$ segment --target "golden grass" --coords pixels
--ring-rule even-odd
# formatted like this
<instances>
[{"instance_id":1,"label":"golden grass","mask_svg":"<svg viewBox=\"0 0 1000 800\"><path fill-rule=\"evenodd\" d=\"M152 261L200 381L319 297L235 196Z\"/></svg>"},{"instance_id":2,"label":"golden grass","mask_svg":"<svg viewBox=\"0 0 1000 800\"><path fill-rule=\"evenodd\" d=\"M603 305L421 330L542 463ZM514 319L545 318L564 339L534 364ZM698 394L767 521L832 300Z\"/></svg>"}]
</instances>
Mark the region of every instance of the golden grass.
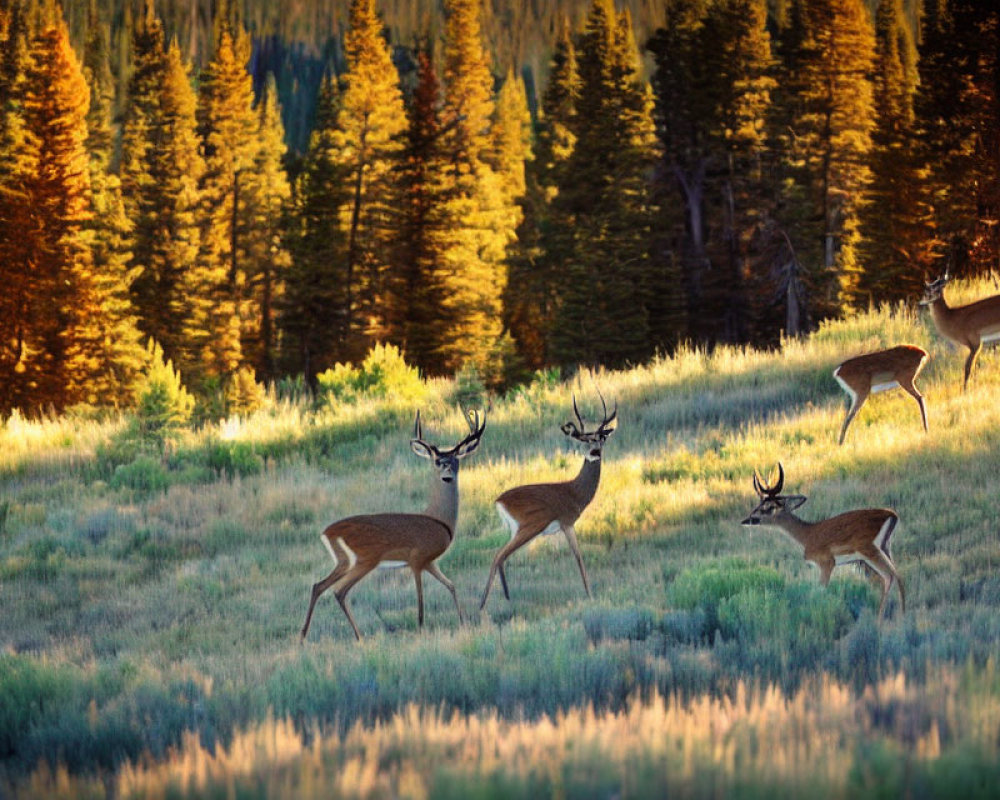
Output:
<instances>
[{"instance_id":1,"label":"golden grass","mask_svg":"<svg viewBox=\"0 0 1000 800\"><path fill-rule=\"evenodd\" d=\"M583 706L539 719L506 720L492 711L461 715L413 705L374 725L355 724L343 737L313 728L304 732L287 719L269 719L207 747L192 733L163 760L144 759L123 765L109 782L72 777L63 770L39 769L18 791L19 798L101 796L106 786L114 797L153 800L192 796L409 798L420 800L432 797L444 781L488 782L493 778L544 786L558 796L594 783L619 796L652 796L671 787L715 795L745 783L811 790L818 796L846 797L859 749L876 741L907 762L908 771L928 768L957 742L979 751L984 758L1000 758L1000 697L960 688L960 675L940 669L923 686L913 686L901 672L859 692L821 675L791 694L773 686L756 687L741 681L724 696L703 695L688 701L656 694L648 698L633 697L622 710L602 713ZM937 715L927 721L907 712L910 707L933 708Z\"/></svg>"}]
</instances>

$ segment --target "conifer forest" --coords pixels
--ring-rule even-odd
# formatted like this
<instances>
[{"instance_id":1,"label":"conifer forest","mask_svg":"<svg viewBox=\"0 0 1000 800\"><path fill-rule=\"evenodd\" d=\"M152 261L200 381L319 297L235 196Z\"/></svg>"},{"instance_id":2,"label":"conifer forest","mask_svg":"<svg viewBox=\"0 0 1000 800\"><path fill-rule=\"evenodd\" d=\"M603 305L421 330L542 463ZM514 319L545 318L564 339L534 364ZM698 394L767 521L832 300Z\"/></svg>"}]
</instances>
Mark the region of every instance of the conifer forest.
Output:
<instances>
[{"instance_id":1,"label":"conifer forest","mask_svg":"<svg viewBox=\"0 0 1000 800\"><path fill-rule=\"evenodd\" d=\"M971 278L1000 266L1000 125L997 11L977 0L672 0L661 2L424 2L313 0L301 3L89 0L3 0L0 10L0 271L0 411L134 404L134 379L157 347L198 397L222 397L248 382L305 381L339 364L357 364L375 344L393 344L428 377L473 368L490 387L509 387L542 368L638 364L683 342L769 345L860 309L916 298L924 282L942 273Z\"/></svg>"}]
</instances>

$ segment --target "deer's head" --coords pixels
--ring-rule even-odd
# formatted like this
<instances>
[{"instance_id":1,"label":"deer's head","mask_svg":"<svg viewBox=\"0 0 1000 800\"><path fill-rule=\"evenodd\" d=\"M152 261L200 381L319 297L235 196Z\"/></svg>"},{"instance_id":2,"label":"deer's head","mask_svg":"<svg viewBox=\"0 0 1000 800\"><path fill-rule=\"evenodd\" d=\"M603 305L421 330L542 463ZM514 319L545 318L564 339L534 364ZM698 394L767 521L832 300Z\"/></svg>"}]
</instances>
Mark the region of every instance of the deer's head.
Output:
<instances>
[{"instance_id":1,"label":"deer's head","mask_svg":"<svg viewBox=\"0 0 1000 800\"><path fill-rule=\"evenodd\" d=\"M925 287L924 292L919 304L923 306L930 305L942 296L945 287L951 278L947 270L944 275L931 282L925 282Z\"/></svg>"},{"instance_id":2,"label":"deer's head","mask_svg":"<svg viewBox=\"0 0 1000 800\"><path fill-rule=\"evenodd\" d=\"M597 391L602 402L603 416L602 422L592 431L586 431L586 425L578 408L574 393L573 398L573 408L576 420L568 422L561 426L562 433L589 446L587 453L585 457L588 461L597 461L601 459L603 446L606 441L617 428L613 425L617 416L617 402L609 415L603 396Z\"/></svg>"},{"instance_id":3,"label":"deer's head","mask_svg":"<svg viewBox=\"0 0 1000 800\"><path fill-rule=\"evenodd\" d=\"M777 468L777 479L771 478L770 482L765 482L755 469L753 479L754 488L760 501L747 518L742 521L742 525L763 525L771 524L774 519L783 513L793 511L805 503L807 498L801 495L793 495L785 496L780 494L783 487L784 477L783 467L779 461Z\"/></svg>"},{"instance_id":4,"label":"deer's head","mask_svg":"<svg viewBox=\"0 0 1000 800\"><path fill-rule=\"evenodd\" d=\"M441 481L451 483L457 479L460 460L473 453L478 447L486 426L486 413L484 412L481 421L478 410L473 412L463 409L463 414L471 432L451 449L443 449L424 441L419 411L417 412L413 437L410 443L412 451L417 455L431 461Z\"/></svg>"}]
</instances>

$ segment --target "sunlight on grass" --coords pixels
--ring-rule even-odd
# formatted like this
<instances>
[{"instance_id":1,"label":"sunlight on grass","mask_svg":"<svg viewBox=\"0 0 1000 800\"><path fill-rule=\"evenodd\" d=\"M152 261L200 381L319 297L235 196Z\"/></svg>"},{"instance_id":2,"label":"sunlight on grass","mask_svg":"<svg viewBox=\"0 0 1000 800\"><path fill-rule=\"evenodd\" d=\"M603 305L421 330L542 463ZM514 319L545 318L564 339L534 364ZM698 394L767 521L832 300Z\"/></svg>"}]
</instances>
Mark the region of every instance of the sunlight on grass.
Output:
<instances>
[{"instance_id":1,"label":"sunlight on grass","mask_svg":"<svg viewBox=\"0 0 1000 800\"><path fill-rule=\"evenodd\" d=\"M949 771L995 778L999 688L993 663L1000 644L1000 546L995 527L1000 475L1000 354L985 351L966 392L961 387L963 355L941 340L924 312L884 308L824 325L808 339L785 341L780 351L688 348L627 371L583 370L560 382L547 375L503 398L481 399L489 419L481 450L462 464L458 531L440 567L454 581L467 623L460 627L450 595L435 581L425 581L426 628L418 634L414 581L409 569L379 571L360 583L349 599L365 638L359 647L333 597L321 599L307 645L297 643L310 587L333 569L318 533L338 517L386 510L421 511L428 501L433 472L410 452L414 397L355 398L338 404L268 396L263 408L249 415L185 430L159 452L135 442L129 418L81 412L29 421L12 415L0 427L0 794L105 796L98 769L119 796L320 794L332 786L364 786L368 796L459 797L585 793L660 796L660 785L704 793L740 788L759 796L787 786L813 792L808 769L821 771L819 795L840 797L871 787L875 775L937 787ZM877 592L862 575L841 567L825 589L796 547L771 530L750 534L738 524L755 503L751 474L783 462L787 489L810 497L801 515L811 521L852 508L888 506L902 519L893 552L908 591L905 616L891 599L888 620L876 625ZM508 561L511 601L496 588L483 614L476 611L492 557L509 536L494 508L495 497L515 484L572 479L583 464L583 450L561 433L575 394L586 419L600 418L599 391L619 408L619 427L605 447L601 486L577 529L594 596L588 600L563 536L537 541ZM858 415L842 448L836 443L847 400L830 373L846 357L903 342L924 346L932 356L918 383L927 400L930 432L924 435L913 399L897 390L872 397ZM418 394L426 436L446 448L466 434L455 381L433 380ZM994 291L985 281L948 288L957 303Z\"/></svg>"}]
</instances>

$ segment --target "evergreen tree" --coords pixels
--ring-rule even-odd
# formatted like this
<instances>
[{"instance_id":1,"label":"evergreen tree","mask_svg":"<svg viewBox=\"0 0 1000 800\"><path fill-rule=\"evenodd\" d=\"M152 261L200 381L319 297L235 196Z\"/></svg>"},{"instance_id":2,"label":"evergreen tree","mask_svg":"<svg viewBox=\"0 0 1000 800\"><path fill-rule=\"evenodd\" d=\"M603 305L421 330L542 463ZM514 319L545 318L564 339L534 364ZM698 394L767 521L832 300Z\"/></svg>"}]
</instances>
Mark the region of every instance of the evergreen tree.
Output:
<instances>
[{"instance_id":1,"label":"evergreen tree","mask_svg":"<svg viewBox=\"0 0 1000 800\"><path fill-rule=\"evenodd\" d=\"M279 324L283 336L282 363L286 371L303 373L311 385L316 375L343 358L341 349L347 333L345 264L346 244L339 213L344 201L345 175L335 155L334 139L337 122L339 100L334 79L328 76L321 89L314 128L301 173L295 185L293 195L293 227L289 233L287 246L291 256L286 292L280 305Z\"/></svg>"},{"instance_id":2,"label":"evergreen tree","mask_svg":"<svg viewBox=\"0 0 1000 800\"><path fill-rule=\"evenodd\" d=\"M706 202L706 176L713 153L708 138L717 105L718 90L709 86L715 77L707 70L701 46L706 37L703 30L707 7L705 0L681 0L668 6L665 26L656 31L647 46L653 55L656 67L652 80L656 102L655 121L662 154L662 164L657 171L655 193L660 211L656 249L661 274L668 276L660 282L661 291L667 292L679 275L687 313L659 311L656 318L671 317L679 335L688 334L699 340L711 340L718 329L721 298L707 297L711 275L707 241Z\"/></svg>"},{"instance_id":3,"label":"evergreen tree","mask_svg":"<svg viewBox=\"0 0 1000 800\"><path fill-rule=\"evenodd\" d=\"M291 192L282 161L286 151L274 77L269 75L257 107L256 151L253 168L247 175L243 187L242 221L245 229L242 235L247 286L243 296L244 306L241 310L242 332L241 345L245 358L261 379L277 378L277 352L276 309L281 302L290 257L282 241L283 227L286 223Z\"/></svg>"},{"instance_id":4,"label":"evergreen tree","mask_svg":"<svg viewBox=\"0 0 1000 800\"><path fill-rule=\"evenodd\" d=\"M1000 13L992 4L968 0L929 0L925 3L919 64L920 84L915 103L923 159L928 171L927 189L931 197L937 234L943 240L952 273L966 274L998 269L1000 259L1000 167L1000 110L1000 69L997 65L1000 46Z\"/></svg>"},{"instance_id":5,"label":"evergreen tree","mask_svg":"<svg viewBox=\"0 0 1000 800\"><path fill-rule=\"evenodd\" d=\"M570 219L562 214L557 199L559 187L569 180L566 169L575 144L575 111L580 89L575 50L568 24L564 19L552 59L548 82L541 101L533 159L527 163L523 221L517 233L517 244L509 264L509 278L504 298L505 322L516 342L519 355L527 367L537 370L549 363L550 330L562 265L566 263L572 246Z\"/></svg>"},{"instance_id":6,"label":"evergreen tree","mask_svg":"<svg viewBox=\"0 0 1000 800\"><path fill-rule=\"evenodd\" d=\"M422 45L417 52L417 81L407 108L407 125L404 148L397 166L396 180L399 188L400 212L393 249L393 262L385 292L387 338L404 352L408 361L426 374L439 373L441 355L448 332L442 323L440 300L444 290L441 266L446 242L446 165L442 149L442 137L440 85L429 48Z\"/></svg>"},{"instance_id":7,"label":"evergreen tree","mask_svg":"<svg viewBox=\"0 0 1000 800\"><path fill-rule=\"evenodd\" d=\"M346 229L346 291L344 315L347 321L342 353L352 360L360 360L368 351L373 340L384 337L386 330L381 308L383 289L387 271L393 209L397 204L393 175L402 145L401 136L406 126L406 116L398 78L373 0L352 0L350 8L350 27L344 42L347 66L333 141L333 156L350 185L342 212Z\"/></svg>"},{"instance_id":8,"label":"evergreen tree","mask_svg":"<svg viewBox=\"0 0 1000 800\"><path fill-rule=\"evenodd\" d=\"M106 31L99 18L96 0L91 0L87 41L84 56L84 66L90 87L91 100L87 118L88 135L86 145L90 160L91 206L91 249L99 313L86 321L99 345L95 375L87 388L91 401L114 405L130 404L136 378L146 361L129 292L138 270L127 265L131 257L128 247L131 225L125 214L118 177L110 172L114 151L112 121L114 98L114 84L109 65Z\"/></svg>"},{"instance_id":9,"label":"evergreen tree","mask_svg":"<svg viewBox=\"0 0 1000 800\"><path fill-rule=\"evenodd\" d=\"M452 372L468 362L487 372L490 379L499 379L499 366L495 361L502 329L502 296L506 282L506 249L513 239L518 210L504 191L502 181L489 161L493 140L490 132L494 115L493 79L482 40L480 2L476 0L450 0L445 38L444 67L443 149L449 165L449 195L444 211L447 220L443 226L449 237L441 261L444 276L440 323L447 333L437 371Z\"/></svg>"},{"instance_id":10,"label":"evergreen tree","mask_svg":"<svg viewBox=\"0 0 1000 800\"><path fill-rule=\"evenodd\" d=\"M171 327L158 319L162 305L154 260L155 240L160 210L153 164L162 141L160 117L160 87L165 83L164 40L162 26L154 11L152 1L148 0L131 32L131 59L133 68L127 91L128 98L123 119L121 148L120 179L125 215L132 224L130 248L132 253L131 265L139 272L132 286L132 297L144 332L161 342L171 359L176 357L175 348L165 338Z\"/></svg>"},{"instance_id":11,"label":"evergreen tree","mask_svg":"<svg viewBox=\"0 0 1000 800\"><path fill-rule=\"evenodd\" d=\"M28 351L30 335L30 309L34 294L31 264L32 242L37 233L33 228L36 219L25 190L26 181L34 174L36 145L24 120L24 84L30 62L28 21L21 3L15 0L8 5L4 4L0 16L0 279L4 287L0 294L0 414L17 407L26 408L30 387L26 369L31 357Z\"/></svg>"},{"instance_id":12,"label":"evergreen tree","mask_svg":"<svg viewBox=\"0 0 1000 800\"><path fill-rule=\"evenodd\" d=\"M901 0L883 0L877 11L874 93L876 124L873 134L871 202L864 217L866 267L860 285L872 302L912 298L918 294L933 259L933 243L931 210L923 192L927 174L918 165L915 147L914 97L918 81L916 47L910 27L905 19Z\"/></svg>"},{"instance_id":13,"label":"evergreen tree","mask_svg":"<svg viewBox=\"0 0 1000 800\"><path fill-rule=\"evenodd\" d=\"M793 187L785 203L790 207L802 202L807 216L790 231L792 239L807 268L806 280L814 310L820 317L841 313L856 302L861 268L858 257L861 214L865 204L870 175L871 133L875 123L871 76L875 49L873 26L863 0L800 0L796 18L801 21L801 28L794 29L797 46L785 70L795 72L803 93L793 101L799 105L790 120L790 130L797 143L787 155L800 160Z\"/></svg>"},{"instance_id":14,"label":"evergreen tree","mask_svg":"<svg viewBox=\"0 0 1000 800\"><path fill-rule=\"evenodd\" d=\"M199 256L194 267L185 274L185 292L190 304L184 327L186 352L180 366L189 383L200 388L224 384L243 361L240 311L246 306L247 272L240 219L245 202L244 191L250 180L248 174L254 167L258 123L253 110L254 97L251 76L247 69L251 51L250 36L240 27L234 29L229 20L227 7L224 3L217 12L218 33L214 56L201 75L198 117L206 168L200 184L202 228Z\"/></svg>"},{"instance_id":15,"label":"evergreen tree","mask_svg":"<svg viewBox=\"0 0 1000 800\"><path fill-rule=\"evenodd\" d=\"M770 39L767 29L767 9L765 0L724 0L711 8L699 36L706 73L713 76L714 98L708 139L717 167L711 176L713 229L719 232L712 257L715 264L716 296L722 298L724 311L716 318L720 324L715 338L732 342L745 341L752 331L774 341L770 310L761 301L773 294L766 263L762 263L762 253L755 246L755 238L774 210L773 194L765 189L765 166L769 145L766 128L774 85Z\"/></svg>"},{"instance_id":16,"label":"evergreen tree","mask_svg":"<svg viewBox=\"0 0 1000 800\"><path fill-rule=\"evenodd\" d=\"M22 362L27 386L31 386L30 404L37 407L47 403L59 408L89 398L89 385L100 367L100 342L87 322L100 312L87 229L91 204L88 159L85 147L90 94L80 63L71 47L66 26L57 10L47 7L31 46L31 62L24 82L24 120L34 146L34 168L24 184L32 220L26 233L30 238L26 357Z\"/></svg>"},{"instance_id":17,"label":"evergreen tree","mask_svg":"<svg viewBox=\"0 0 1000 800\"><path fill-rule=\"evenodd\" d=\"M610 1L594 0L578 47L580 87L575 118L576 143L565 173L569 179L559 188L558 203L573 232L572 249L559 286L559 300L552 332L553 358L563 364L585 363L618 366L644 359L652 353L649 322L651 203L647 180L655 156L651 96L638 78L638 60L629 16L616 17Z\"/></svg>"}]
</instances>

